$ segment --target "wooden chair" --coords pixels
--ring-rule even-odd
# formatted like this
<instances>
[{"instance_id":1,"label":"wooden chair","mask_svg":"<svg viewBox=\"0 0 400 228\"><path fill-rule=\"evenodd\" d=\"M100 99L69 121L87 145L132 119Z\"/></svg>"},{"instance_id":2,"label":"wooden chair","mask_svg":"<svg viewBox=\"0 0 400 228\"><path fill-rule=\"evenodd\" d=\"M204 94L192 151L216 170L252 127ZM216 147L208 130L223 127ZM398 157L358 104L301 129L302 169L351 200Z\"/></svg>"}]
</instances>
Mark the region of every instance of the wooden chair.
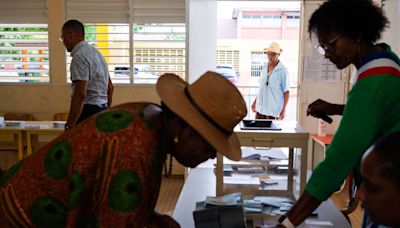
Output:
<instances>
[{"instance_id":1,"label":"wooden chair","mask_svg":"<svg viewBox=\"0 0 400 228\"><path fill-rule=\"evenodd\" d=\"M68 117L68 113L55 113L53 116L53 121L67 121Z\"/></svg>"},{"instance_id":2,"label":"wooden chair","mask_svg":"<svg viewBox=\"0 0 400 228\"><path fill-rule=\"evenodd\" d=\"M33 119L32 115L31 114L23 113L7 113L4 115L4 119L7 120L17 120L28 121L32 121Z\"/></svg>"},{"instance_id":3,"label":"wooden chair","mask_svg":"<svg viewBox=\"0 0 400 228\"><path fill-rule=\"evenodd\" d=\"M354 179L354 175L353 170L349 175L346 180L347 193L349 198L346 208L342 209L341 211L348 221L351 222L349 216L349 215L357 209L359 202L356 198L356 194L357 188L356 183Z\"/></svg>"}]
</instances>

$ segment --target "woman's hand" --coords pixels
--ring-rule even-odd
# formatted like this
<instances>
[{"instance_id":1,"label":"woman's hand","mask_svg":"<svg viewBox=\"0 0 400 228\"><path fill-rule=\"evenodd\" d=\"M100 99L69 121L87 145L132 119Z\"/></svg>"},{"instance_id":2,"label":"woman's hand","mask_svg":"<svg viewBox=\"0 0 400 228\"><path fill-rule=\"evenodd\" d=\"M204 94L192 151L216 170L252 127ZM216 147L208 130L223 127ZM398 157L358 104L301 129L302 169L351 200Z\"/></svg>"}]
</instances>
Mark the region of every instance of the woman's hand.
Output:
<instances>
[{"instance_id":1,"label":"woman's hand","mask_svg":"<svg viewBox=\"0 0 400 228\"><path fill-rule=\"evenodd\" d=\"M307 115L310 115L315 117L319 117L320 114L333 115L342 115L343 113L344 105L337 104L333 104L320 99L318 99L310 104L308 107L307 111Z\"/></svg>"}]
</instances>

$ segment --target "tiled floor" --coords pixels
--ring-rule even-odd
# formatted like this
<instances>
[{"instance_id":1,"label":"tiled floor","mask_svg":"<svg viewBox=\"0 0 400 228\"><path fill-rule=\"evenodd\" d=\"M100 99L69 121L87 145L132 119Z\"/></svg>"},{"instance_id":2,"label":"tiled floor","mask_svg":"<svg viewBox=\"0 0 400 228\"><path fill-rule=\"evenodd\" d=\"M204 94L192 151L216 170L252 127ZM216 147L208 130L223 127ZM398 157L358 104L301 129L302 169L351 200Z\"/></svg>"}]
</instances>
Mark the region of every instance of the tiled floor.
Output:
<instances>
[{"instance_id":1,"label":"tiled floor","mask_svg":"<svg viewBox=\"0 0 400 228\"><path fill-rule=\"evenodd\" d=\"M350 220L353 228L357 228L361 227L362 219L362 209L360 206L360 204L359 203L357 207L349 216ZM347 204L348 199L346 194L344 193L345 191L344 189L343 191L336 193L331 197L338 209L344 209Z\"/></svg>"},{"instance_id":2,"label":"tiled floor","mask_svg":"<svg viewBox=\"0 0 400 228\"><path fill-rule=\"evenodd\" d=\"M168 178L164 177L163 176L160 191L158 199L155 210L161 214L165 214L172 215L172 213L174 209L180 194L182 188L184 183L183 177L179 176L172 176Z\"/></svg>"}]
</instances>

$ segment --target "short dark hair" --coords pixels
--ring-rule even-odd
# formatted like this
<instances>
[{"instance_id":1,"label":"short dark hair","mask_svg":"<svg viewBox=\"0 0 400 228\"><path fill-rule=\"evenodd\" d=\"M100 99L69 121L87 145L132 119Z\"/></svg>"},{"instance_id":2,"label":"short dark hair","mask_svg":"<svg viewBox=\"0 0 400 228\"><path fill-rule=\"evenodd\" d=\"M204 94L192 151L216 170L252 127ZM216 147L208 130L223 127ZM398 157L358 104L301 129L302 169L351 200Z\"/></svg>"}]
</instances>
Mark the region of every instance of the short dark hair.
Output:
<instances>
[{"instance_id":1,"label":"short dark hair","mask_svg":"<svg viewBox=\"0 0 400 228\"><path fill-rule=\"evenodd\" d=\"M395 132L378 139L374 144L373 149L373 153L376 153L380 164L375 164L379 167L381 176L387 179L393 179L398 189L400 190L400 132Z\"/></svg>"},{"instance_id":2,"label":"short dark hair","mask_svg":"<svg viewBox=\"0 0 400 228\"><path fill-rule=\"evenodd\" d=\"M312 15L309 21L308 29L309 33L315 32L318 34L331 34L333 31L348 37L356 39L359 37L366 41L375 43L381 36L382 31L388 26L389 22L387 18L384 14L381 8L373 4L371 0L329 0L321 5Z\"/></svg>"},{"instance_id":3,"label":"short dark hair","mask_svg":"<svg viewBox=\"0 0 400 228\"><path fill-rule=\"evenodd\" d=\"M66 29L74 31L83 35L83 36L85 35L84 26L80 21L73 19L66 21L63 26L63 29Z\"/></svg>"}]
</instances>

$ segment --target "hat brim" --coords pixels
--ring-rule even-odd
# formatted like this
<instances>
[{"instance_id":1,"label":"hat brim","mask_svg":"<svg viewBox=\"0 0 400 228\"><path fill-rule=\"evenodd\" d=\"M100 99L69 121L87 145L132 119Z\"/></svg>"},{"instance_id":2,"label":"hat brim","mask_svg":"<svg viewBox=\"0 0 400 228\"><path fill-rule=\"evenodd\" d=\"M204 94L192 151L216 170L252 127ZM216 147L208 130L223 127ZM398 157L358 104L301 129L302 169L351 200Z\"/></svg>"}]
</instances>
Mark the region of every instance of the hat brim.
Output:
<instances>
[{"instance_id":1,"label":"hat brim","mask_svg":"<svg viewBox=\"0 0 400 228\"><path fill-rule=\"evenodd\" d=\"M218 151L218 152L232 160L237 161L241 159L241 152L240 143L236 134L233 132L229 135L225 134L212 125L209 121L200 114L185 95L185 89L188 85L188 83L184 81L176 75L164 74L158 80L156 86L157 91L163 103L172 111L184 120Z\"/></svg>"},{"instance_id":2,"label":"hat brim","mask_svg":"<svg viewBox=\"0 0 400 228\"><path fill-rule=\"evenodd\" d=\"M278 54L279 54L283 51L279 51L275 49L266 48L265 47L264 52L272 52Z\"/></svg>"}]
</instances>

